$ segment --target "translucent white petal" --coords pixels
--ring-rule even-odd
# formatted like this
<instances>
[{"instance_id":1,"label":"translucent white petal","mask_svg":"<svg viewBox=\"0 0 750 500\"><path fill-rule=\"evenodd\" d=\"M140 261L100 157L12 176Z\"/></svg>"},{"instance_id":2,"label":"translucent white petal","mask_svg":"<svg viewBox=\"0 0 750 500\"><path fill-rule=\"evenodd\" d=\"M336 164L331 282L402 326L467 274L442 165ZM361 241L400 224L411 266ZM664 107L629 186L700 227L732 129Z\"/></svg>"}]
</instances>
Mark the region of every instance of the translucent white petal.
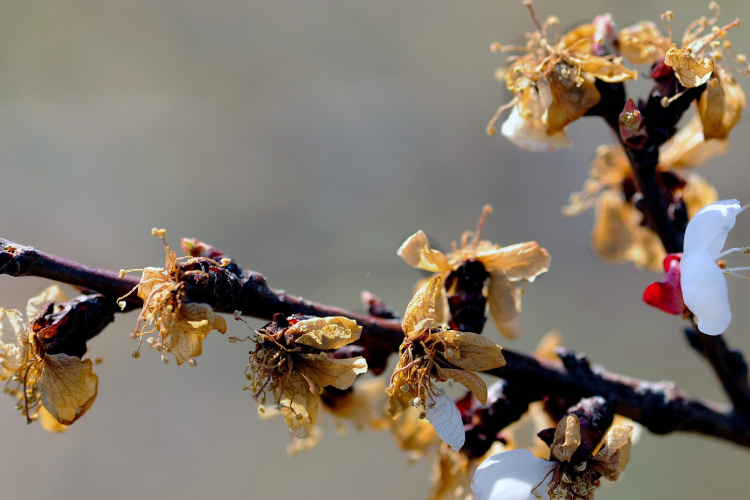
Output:
<instances>
[{"instance_id":1,"label":"translucent white petal","mask_svg":"<svg viewBox=\"0 0 750 500\"><path fill-rule=\"evenodd\" d=\"M459 451L465 441L465 434L464 427L460 412L453 401L444 394L435 398L433 408L430 407L430 400L428 399L426 407L426 419L430 422L440 438L455 451Z\"/></svg>"},{"instance_id":2,"label":"translucent white petal","mask_svg":"<svg viewBox=\"0 0 750 500\"><path fill-rule=\"evenodd\" d=\"M477 500L539 500L540 497L535 496L532 490L539 485L535 492L543 497L552 478L550 472L557 466L554 462L536 458L531 451L524 449L517 449L498 454L484 461L476 471L472 483L472 488Z\"/></svg>"},{"instance_id":3,"label":"translucent white petal","mask_svg":"<svg viewBox=\"0 0 750 500\"><path fill-rule=\"evenodd\" d=\"M703 250L715 260L724 246L728 233L734 226L737 214L742 210L739 201L734 199L715 202L701 209L690 221L686 229L684 243L684 252L687 256L695 250Z\"/></svg>"},{"instance_id":4,"label":"translucent white petal","mask_svg":"<svg viewBox=\"0 0 750 500\"><path fill-rule=\"evenodd\" d=\"M730 308L726 278L711 254L701 249L692 249L688 251L687 246L680 263L681 271L681 285L684 303L697 317L699 330L708 335L718 335L726 331L731 321L732 316Z\"/></svg>"}]
</instances>

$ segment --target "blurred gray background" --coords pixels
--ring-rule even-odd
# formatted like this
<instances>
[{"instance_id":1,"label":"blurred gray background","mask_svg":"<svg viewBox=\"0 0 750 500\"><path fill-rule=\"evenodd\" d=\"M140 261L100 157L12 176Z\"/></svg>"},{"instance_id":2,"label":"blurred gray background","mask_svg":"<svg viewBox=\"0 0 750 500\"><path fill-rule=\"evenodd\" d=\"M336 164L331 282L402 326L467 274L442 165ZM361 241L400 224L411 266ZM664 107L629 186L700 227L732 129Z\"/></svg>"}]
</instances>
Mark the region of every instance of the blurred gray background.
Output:
<instances>
[{"instance_id":1,"label":"blurred gray background","mask_svg":"<svg viewBox=\"0 0 750 500\"><path fill-rule=\"evenodd\" d=\"M611 370L651 380L672 380L697 395L724 400L708 367L686 346L679 321L641 303L643 288L658 277L626 265L606 265L593 256L587 243L593 212L568 221L559 214L570 192L582 187L595 146L612 140L600 121L584 118L570 127L574 150L536 155L516 149L501 136L487 137L483 129L497 106L510 98L492 75L503 59L487 50L491 41L517 42L532 26L520 1L381 0L377 2L217 0L25 1L0 2L0 236L78 261L115 270L164 263L162 245L148 234L153 226L163 227L175 247L182 236L194 236L226 251L246 267L265 273L271 285L319 301L357 310L359 291L369 289L403 312L418 275L395 255L406 236L422 228L444 248L473 226L484 203L495 206L484 235L505 245L535 239L553 254L551 271L527 289L523 306L526 337L504 345L528 352L549 329L561 330L566 346L584 352ZM428 463L409 464L387 434L358 433L336 436L329 417L322 445L292 460L286 456L287 429L280 420L258 421L254 402L243 390L247 346L211 333L195 368L162 365L156 353L145 349L140 360L132 360L135 314L123 316L90 344L89 355L105 360L97 369L100 395L89 413L64 435L47 434L38 425L26 426L9 397L0 404L3 460L0 475L3 498L267 498L344 499L423 498L428 486ZM600 499L745 497L750 451L697 436L645 436L633 450L631 462L619 485L596 493ZM536 1L539 17L557 13L564 29L610 11L621 28L673 8L675 33L707 10L707 1ZM748 202L750 127L743 122L733 131L731 152L699 169L725 197ZM750 354L750 284L734 279L730 290L735 316L726 340ZM0 305L18 308L47 285L43 280L0 277ZM750 16L747 1L722 1L724 21ZM741 217L729 243L750 244L750 218ZM750 51L750 31L743 26L731 33L737 52ZM230 321L230 335L243 335L245 327Z\"/></svg>"}]
</instances>

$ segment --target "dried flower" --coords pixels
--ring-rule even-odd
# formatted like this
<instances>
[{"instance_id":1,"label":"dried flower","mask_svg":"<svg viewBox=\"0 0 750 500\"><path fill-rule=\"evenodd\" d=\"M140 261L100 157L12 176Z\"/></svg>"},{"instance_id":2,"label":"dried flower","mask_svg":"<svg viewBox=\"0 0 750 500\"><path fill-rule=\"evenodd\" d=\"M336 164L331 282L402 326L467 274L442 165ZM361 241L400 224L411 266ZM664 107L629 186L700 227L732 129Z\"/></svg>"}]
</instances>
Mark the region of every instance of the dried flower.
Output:
<instances>
[{"instance_id":1,"label":"dried flower","mask_svg":"<svg viewBox=\"0 0 750 500\"><path fill-rule=\"evenodd\" d=\"M474 261L481 263L489 274L489 279L486 293L490 312L499 331L508 338L516 338L523 332L520 319L522 286L548 270L550 262L549 253L536 242L528 242L502 247L487 240L480 240L483 222L492 209L486 205L475 232L467 231L462 235L460 247L454 242L452 252L447 255L431 248L427 237L423 231L419 231L407 239L398 250L398 255L410 266L436 273L445 280L464 263ZM439 323L445 322L447 305L443 290L439 289L436 296L437 306L435 321Z\"/></svg>"},{"instance_id":2,"label":"dried flower","mask_svg":"<svg viewBox=\"0 0 750 500\"><path fill-rule=\"evenodd\" d=\"M750 254L748 247L734 248L722 252L728 233L734 226L737 216L743 209L736 199L716 202L700 210L689 223L685 234L684 247L681 263L681 286L684 303L696 317L698 329L708 335L718 335L726 331L731 321L732 316L728 296L728 290L725 276L745 277L738 272L750 269L750 267L727 268L722 269L716 261L729 254L740 252L744 254Z\"/></svg>"},{"instance_id":3,"label":"dried flower","mask_svg":"<svg viewBox=\"0 0 750 500\"><path fill-rule=\"evenodd\" d=\"M471 371L483 371L503 366L505 362L499 346L477 334L450 330L435 325L435 308L437 292L442 287L440 276L434 278L418 291L408 305L402 323L405 338L399 350L400 359L393 373L388 391L392 416L398 414L410 405L424 408L425 417L433 426L440 437L457 452L464 443L464 430L460 412L451 399L446 396L444 390L435 387L435 381L446 382L451 379L469 388L482 403L487 401L487 389L485 383Z\"/></svg>"},{"instance_id":4,"label":"dried flower","mask_svg":"<svg viewBox=\"0 0 750 500\"><path fill-rule=\"evenodd\" d=\"M664 37L656 24L650 21L642 21L630 26L622 29L619 33L619 47L622 54L630 61L635 64L652 64L662 59L665 55L669 47L669 39Z\"/></svg>"},{"instance_id":5,"label":"dried flower","mask_svg":"<svg viewBox=\"0 0 750 500\"><path fill-rule=\"evenodd\" d=\"M550 15L544 23L539 23L530 2L526 2L537 30L526 35L528 41L524 47L493 44L491 48L496 52L524 52L521 56L508 57L504 71L499 71L508 88L515 96L511 102L499 108L487 127L488 134L493 135L495 131L494 124L504 109L512 107L511 114L502 127L502 134L519 147L533 151L545 151L570 147L570 141L565 132L566 126L581 117L601 100L601 96L595 85L596 79L613 83L637 78L637 73L624 67L621 58L603 54L606 46L614 44L614 24L610 16L600 16L591 24L582 25L561 37L557 30L558 18ZM554 36L550 37L550 29L554 29Z\"/></svg>"},{"instance_id":6,"label":"dried flower","mask_svg":"<svg viewBox=\"0 0 750 500\"><path fill-rule=\"evenodd\" d=\"M177 257L166 242L164 230L153 229L152 234L162 240L165 247L166 257L164 268L133 269L120 272L121 276L128 272L139 271L143 273L139 284L134 290L144 303L133 337L139 337L139 346L133 357L138 357L143 337L158 331L158 338L148 342L155 349L173 354L178 365L202 354L202 342L211 330L216 330L223 334L227 331L226 321L221 316L216 315L210 304L191 301L187 294L187 285L184 280L187 276L195 277L197 275L208 277L209 272L221 270L222 264L205 257Z\"/></svg>"},{"instance_id":7,"label":"dried flower","mask_svg":"<svg viewBox=\"0 0 750 500\"><path fill-rule=\"evenodd\" d=\"M25 320L20 311L0 309L0 380L7 380L5 391L18 399L17 409L23 413L29 423L40 418L44 429L59 432L82 416L92 405L97 395L98 379L92 368L91 359L83 360L79 357L60 352L50 352L45 349L50 340L44 336L56 333L43 330L36 331L29 323L49 304L50 312L62 310L58 304L68 301L57 286L51 286L39 295L30 299L27 306L29 321Z\"/></svg>"},{"instance_id":8,"label":"dried flower","mask_svg":"<svg viewBox=\"0 0 750 500\"><path fill-rule=\"evenodd\" d=\"M272 394L274 403L279 409L292 434L300 440L310 436L318 415L319 407L318 398L311 387L316 391L329 386L338 389L346 389L352 386L357 375L367 372L367 362L360 356L346 359L333 359L326 351L334 350L356 341L360 336L362 328L355 321L342 317L327 317L323 318L299 316L284 317L278 313L272 322L255 332L255 336L247 337L255 343L255 349L251 351L246 376L252 384L244 389L252 391L254 399L263 407L266 403L267 393Z\"/></svg>"}]
</instances>

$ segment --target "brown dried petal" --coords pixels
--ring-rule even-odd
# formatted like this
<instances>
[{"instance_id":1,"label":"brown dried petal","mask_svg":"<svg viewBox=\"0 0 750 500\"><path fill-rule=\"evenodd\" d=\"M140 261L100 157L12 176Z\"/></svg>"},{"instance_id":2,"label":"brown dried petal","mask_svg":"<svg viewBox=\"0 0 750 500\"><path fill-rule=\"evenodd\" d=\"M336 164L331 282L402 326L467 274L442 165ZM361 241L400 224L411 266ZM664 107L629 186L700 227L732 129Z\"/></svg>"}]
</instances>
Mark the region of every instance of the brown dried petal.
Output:
<instances>
[{"instance_id":1,"label":"brown dried petal","mask_svg":"<svg viewBox=\"0 0 750 500\"><path fill-rule=\"evenodd\" d=\"M690 48L677 49L676 45L672 44L665 56L664 63L668 66L672 67L677 78L682 85L687 88L694 88L706 83L711 76L714 68L714 64L712 60L708 58L703 58L697 59L693 54Z\"/></svg>"},{"instance_id":2,"label":"brown dried petal","mask_svg":"<svg viewBox=\"0 0 750 500\"><path fill-rule=\"evenodd\" d=\"M604 477L614 482L625 469L630 459L630 449L632 445L633 426L612 426L604 439L604 443L600 451L596 454L595 458L605 463L607 470Z\"/></svg>"},{"instance_id":3,"label":"brown dried petal","mask_svg":"<svg viewBox=\"0 0 750 500\"><path fill-rule=\"evenodd\" d=\"M622 63L622 58L617 58L611 59L588 54L580 56L576 56L575 61L583 71L603 81L610 83L620 83L626 80L636 80L638 75L637 71L627 69Z\"/></svg>"},{"instance_id":4,"label":"brown dried petal","mask_svg":"<svg viewBox=\"0 0 750 500\"><path fill-rule=\"evenodd\" d=\"M294 458L301 452L311 450L318 446L322 439L323 435L323 429L319 426L313 426L308 437L304 439L300 439L293 436L287 446L287 453L290 458Z\"/></svg>"},{"instance_id":5,"label":"brown dried petal","mask_svg":"<svg viewBox=\"0 0 750 500\"><path fill-rule=\"evenodd\" d=\"M550 263L550 255L545 249L540 247L537 242L532 241L480 252L476 254L476 259L482 263L488 272L501 271L510 280L522 280L533 281L538 275L547 271Z\"/></svg>"},{"instance_id":6,"label":"brown dried petal","mask_svg":"<svg viewBox=\"0 0 750 500\"><path fill-rule=\"evenodd\" d=\"M565 419L561 420L557 425L552 445L550 448L551 455L555 457L560 461L570 461L573 455L580 445L581 441L579 418L574 414L568 414Z\"/></svg>"},{"instance_id":7,"label":"brown dried petal","mask_svg":"<svg viewBox=\"0 0 750 500\"><path fill-rule=\"evenodd\" d=\"M438 368L439 380L444 382L450 379L465 386L468 389L475 395L482 405L486 404L488 395L487 386L481 378L475 374L469 371L445 368Z\"/></svg>"},{"instance_id":8,"label":"brown dried petal","mask_svg":"<svg viewBox=\"0 0 750 500\"><path fill-rule=\"evenodd\" d=\"M559 358L555 350L562 345L562 337L561 333L555 330L552 330L545 335L539 342L536 349L532 353L536 358L557 361Z\"/></svg>"},{"instance_id":9,"label":"brown dried petal","mask_svg":"<svg viewBox=\"0 0 750 500\"><path fill-rule=\"evenodd\" d=\"M551 135L563 131L568 124L584 116L586 112L600 101L601 96L594 83L588 79L584 79L580 86L575 80L573 74L575 69L559 63L554 69L549 77L550 88L552 93L553 101L547 110L546 119L546 134Z\"/></svg>"},{"instance_id":10,"label":"brown dried petal","mask_svg":"<svg viewBox=\"0 0 750 500\"><path fill-rule=\"evenodd\" d=\"M449 309L447 296L443 287L439 287L436 294L435 303L435 308L434 323L437 325L443 325L448 323ZM415 287L415 293L427 284L433 278L425 278L425 279L418 281ZM444 281L448 274L448 273L443 273L440 278Z\"/></svg>"},{"instance_id":11,"label":"brown dried petal","mask_svg":"<svg viewBox=\"0 0 750 500\"><path fill-rule=\"evenodd\" d=\"M398 250L397 253L406 263L413 267L433 272L440 272L453 270L444 254L439 251L431 249L428 239L425 233L420 230L405 241Z\"/></svg>"},{"instance_id":12,"label":"brown dried petal","mask_svg":"<svg viewBox=\"0 0 750 500\"><path fill-rule=\"evenodd\" d=\"M293 371L284 379L282 383L274 387L274 395L281 406L281 412L286 424L294 436L300 439L304 439L309 436L318 415L318 399L310 390L309 385L301 373Z\"/></svg>"},{"instance_id":13,"label":"brown dried petal","mask_svg":"<svg viewBox=\"0 0 750 500\"><path fill-rule=\"evenodd\" d=\"M88 359L84 361L77 357L59 354L45 356L42 361L42 368L39 383L42 404L57 421L68 426L82 416L94 402L97 394L98 378L92 369L92 362Z\"/></svg>"},{"instance_id":14,"label":"brown dried petal","mask_svg":"<svg viewBox=\"0 0 750 500\"><path fill-rule=\"evenodd\" d=\"M410 393L401 390L401 387L405 385L407 381L404 372L400 372L393 376L392 381L387 390L389 397L389 411L392 416L395 416L402 412L409 407L410 399ZM407 362L404 358L400 358L394 370L394 373L398 371L405 366Z\"/></svg>"},{"instance_id":15,"label":"brown dried petal","mask_svg":"<svg viewBox=\"0 0 750 500\"><path fill-rule=\"evenodd\" d=\"M669 140L660 148L660 162L659 166L661 170L668 170L674 168L690 168L698 166L706 162L715 156L723 154L727 151L729 144L728 140L714 139L706 140L703 133L703 125L699 116L695 116Z\"/></svg>"},{"instance_id":16,"label":"brown dried petal","mask_svg":"<svg viewBox=\"0 0 750 500\"><path fill-rule=\"evenodd\" d=\"M490 274L490 278L488 290L488 299L489 311L498 330L502 335L508 338L519 338L523 333L523 329L520 316L521 310L521 292L517 285L513 283L500 271L495 271Z\"/></svg>"},{"instance_id":17,"label":"brown dried petal","mask_svg":"<svg viewBox=\"0 0 750 500\"><path fill-rule=\"evenodd\" d=\"M512 109L508 117L501 127L501 134L518 147L528 151L550 151L570 148L572 144L570 139L564 130L554 133L549 133L547 125L543 120L543 116L546 110L541 104L539 94L534 88L526 88L519 101Z\"/></svg>"},{"instance_id":18,"label":"brown dried petal","mask_svg":"<svg viewBox=\"0 0 750 500\"><path fill-rule=\"evenodd\" d=\"M205 337L205 334L196 333L192 333L192 331L181 328L173 328L169 333L167 342L169 347L169 351L173 354L178 365L181 365L190 359L198 356L202 354L202 341Z\"/></svg>"},{"instance_id":19,"label":"brown dried petal","mask_svg":"<svg viewBox=\"0 0 750 500\"><path fill-rule=\"evenodd\" d=\"M288 329L286 335L293 338L299 335L295 340L296 343L313 347L324 350L328 350L337 349L356 341L360 338L362 327L357 325L356 321L340 316L334 317L314 318L300 321Z\"/></svg>"},{"instance_id":20,"label":"brown dried petal","mask_svg":"<svg viewBox=\"0 0 750 500\"><path fill-rule=\"evenodd\" d=\"M726 139L729 133L741 118L741 112L746 103L744 92L738 83L731 77L727 75L719 79L722 83L716 86L708 85L706 89L701 96L698 107L699 115L703 125L703 132L705 140L716 139Z\"/></svg>"},{"instance_id":21,"label":"brown dried petal","mask_svg":"<svg viewBox=\"0 0 750 500\"><path fill-rule=\"evenodd\" d=\"M505 360L502 354L502 347L487 339L474 333L449 330L435 334L448 343L456 347L459 352L459 357L446 358L452 364L465 370L476 371L484 371L504 366Z\"/></svg>"},{"instance_id":22,"label":"brown dried petal","mask_svg":"<svg viewBox=\"0 0 750 500\"><path fill-rule=\"evenodd\" d=\"M29 323L38 315L43 307L50 303L60 304L67 301L68 299L57 285L52 285L44 290L42 293L29 299L27 303L27 310L26 312Z\"/></svg>"},{"instance_id":23,"label":"brown dried petal","mask_svg":"<svg viewBox=\"0 0 750 500\"><path fill-rule=\"evenodd\" d=\"M304 376L311 382L320 387L332 386L338 389L348 389L355 382L356 376L367 372L367 361L362 357L357 357L346 359L330 359L327 354L323 353L317 354L303 354L298 357L294 364Z\"/></svg>"},{"instance_id":24,"label":"brown dried petal","mask_svg":"<svg viewBox=\"0 0 750 500\"><path fill-rule=\"evenodd\" d=\"M431 485L427 500L470 500L474 498L471 492L472 470L471 462L465 454L454 452L446 445L442 445L432 466L430 481Z\"/></svg>"},{"instance_id":25,"label":"brown dried petal","mask_svg":"<svg viewBox=\"0 0 750 500\"><path fill-rule=\"evenodd\" d=\"M440 277L436 276L429 281L425 286L418 290L407 306L402 323L402 329L407 336L428 326L435 323L436 311L436 302L438 290L442 287L442 281Z\"/></svg>"}]
</instances>

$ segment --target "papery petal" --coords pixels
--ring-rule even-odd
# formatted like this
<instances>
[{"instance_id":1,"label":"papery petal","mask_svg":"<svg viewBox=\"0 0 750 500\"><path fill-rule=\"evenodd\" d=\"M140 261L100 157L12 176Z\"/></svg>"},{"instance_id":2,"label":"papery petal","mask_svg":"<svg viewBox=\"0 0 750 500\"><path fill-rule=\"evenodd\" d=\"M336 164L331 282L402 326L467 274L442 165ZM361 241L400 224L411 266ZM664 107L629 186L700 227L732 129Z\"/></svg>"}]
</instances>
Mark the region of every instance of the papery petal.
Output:
<instances>
[{"instance_id":1,"label":"papery petal","mask_svg":"<svg viewBox=\"0 0 750 500\"><path fill-rule=\"evenodd\" d=\"M439 380L444 382L450 379L463 385L473 393L482 405L486 404L488 395L487 386L481 378L475 374L469 371L456 369L442 368L438 367Z\"/></svg>"},{"instance_id":2,"label":"papery petal","mask_svg":"<svg viewBox=\"0 0 750 500\"><path fill-rule=\"evenodd\" d=\"M534 493L542 495L546 493L552 478L551 472L557 465L553 462L537 458L529 450L519 449L505 452L494 456L486 460L480 465L475 473L472 483L472 488L477 500L540 500ZM539 485L533 494L531 490Z\"/></svg>"},{"instance_id":3,"label":"papery petal","mask_svg":"<svg viewBox=\"0 0 750 500\"><path fill-rule=\"evenodd\" d=\"M412 407L410 407L392 419L392 434L399 447L404 450L409 452L412 457L416 459L421 458L424 454L437 440L436 432L430 423L424 419L419 418L420 411Z\"/></svg>"},{"instance_id":4,"label":"papery petal","mask_svg":"<svg viewBox=\"0 0 750 500\"><path fill-rule=\"evenodd\" d=\"M334 406L327 406L328 410L336 417L353 422L357 428L364 428L377 431L390 429L393 421L387 411L388 398L386 391L386 381L382 376L364 380L359 380L352 386L352 391L342 397L336 398Z\"/></svg>"},{"instance_id":5,"label":"papery petal","mask_svg":"<svg viewBox=\"0 0 750 500\"><path fill-rule=\"evenodd\" d=\"M436 276L420 289L416 293L409 303L403 317L402 326L403 331L407 335L420 329L435 323L436 309L436 302L438 290L442 287L442 281L440 277Z\"/></svg>"},{"instance_id":6,"label":"papery petal","mask_svg":"<svg viewBox=\"0 0 750 500\"><path fill-rule=\"evenodd\" d=\"M548 136L553 134L562 132L568 124L584 116L588 110L597 104L601 99L601 95L593 82L592 78L583 78L582 82L577 82L575 78L575 69L563 63L555 65L548 77L553 98L553 102L548 108L544 117L547 126L545 131ZM596 66L598 70L603 68L590 61L589 65Z\"/></svg>"},{"instance_id":7,"label":"papery petal","mask_svg":"<svg viewBox=\"0 0 750 500\"><path fill-rule=\"evenodd\" d=\"M337 349L356 341L360 338L362 327L357 325L356 321L343 317L333 317L313 318L300 321L291 326L287 331L285 335L288 337L293 338L295 343L309 346L324 350L328 350Z\"/></svg>"},{"instance_id":8,"label":"papery petal","mask_svg":"<svg viewBox=\"0 0 750 500\"><path fill-rule=\"evenodd\" d=\"M408 363L406 359L399 357L398 363L394 369L395 376L392 377L391 383L387 389L387 392L389 396L389 412L394 417L402 412L410 406L410 399L411 397L409 393L401 390L401 387L406 384L405 376L405 372L399 372L400 369L405 367Z\"/></svg>"},{"instance_id":9,"label":"papery petal","mask_svg":"<svg viewBox=\"0 0 750 500\"><path fill-rule=\"evenodd\" d=\"M686 47L678 50L674 43L666 53L664 63L668 66L672 67L677 78L682 85L687 88L694 88L706 83L711 76L714 66L713 62L710 58L695 57L690 49Z\"/></svg>"},{"instance_id":10,"label":"papery petal","mask_svg":"<svg viewBox=\"0 0 750 500\"><path fill-rule=\"evenodd\" d=\"M731 321L732 316L728 296L728 290L725 276L713 257L701 249L694 249L689 252L686 244L681 263L681 279L683 299L686 306L696 315L699 330L708 335L718 335L726 331Z\"/></svg>"},{"instance_id":11,"label":"papery petal","mask_svg":"<svg viewBox=\"0 0 750 500\"><path fill-rule=\"evenodd\" d=\"M70 426L62 424L55 419L44 406L40 406L38 410L39 416L39 420L41 427L45 430L49 432L62 433L67 432Z\"/></svg>"},{"instance_id":12,"label":"papery petal","mask_svg":"<svg viewBox=\"0 0 750 500\"><path fill-rule=\"evenodd\" d=\"M428 398L425 410L426 414L426 419L430 422L440 438L455 451L459 451L464 444L465 440L465 434L464 427L460 412L455 404L450 398L443 394L435 398L434 401Z\"/></svg>"},{"instance_id":13,"label":"papery petal","mask_svg":"<svg viewBox=\"0 0 750 500\"><path fill-rule=\"evenodd\" d=\"M296 457L299 453L313 449L318 446L322 439L323 435L323 429L319 426L313 426L308 437L304 439L300 439L294 436L292 436L287 448L287 453L290 458Z\"/></svg>"},{"instance_id":14,"label":"papery petal","mask_svg":"<svg viewBox=\"0 0 750 500\"><path fill-rule=\"evenodd\" d=\"M700 97L698 108L699 115L703 125L703 131L705 139L726 139L730 131L740 121L742 108L746 105L744 92L738 83L731 77L722 72L723 74L719 76L718 80L722 84L714 86L712 81Z\"/></svg>"},{"instance_id":15,"label":"papery petal","mask_svg":"<svg viewBox=\"0 0 750 500\"><path fill-rule=\"evenodd\" d=\"M664 45L668 42L663 36L656 24L650 21L642 21L631 26L622 29L619 33L619 47L623 55L634 64L652 64L663 57L665 53Z\"/></svg>"},{"instance_id":16,"label":"papery petal","mask_svg":"<svg viewBox=\"0 0 750 500\"><path fill-rule=\"evenodd\" d=\"M513 106L509 116L501 127L501 133L516 146L527 151L550 151L570 148L572 144L564 129L549 136L546 132L547 127L542 118L544 111L541 106L538 92L533 89L526 89L527 95L521 102Z\"/></svg>"},{"instance_id":17,"label":"papery petal","mask_svg":"<svg viewBox=\"0 0 750 500\"><path fill-rule=\"evenodd\" d=\"M552 444L550 448L551 455L555 457L560 461L570 461L573 455L580 445L581 441L580 425L578 417L574 414L568 414L565 419L560 421L556 428Z\"/></svg>"},{"instance_id":18,"label":"papery petal","mask_svg":"<svg viewBox=\"0 0 750 500\"><path fill-rule=\"evenodd\" d=\"M523 329L520 316L521 310L521 292L518 286L512 282L501 272L495 271L490 274L490 278L488 290L488 304L490 313L497 328L501 334L508 338L519 338L523 333Z\"/></svg>"},{"instance_id":19,"label":"papery petal","mask_svg":"<svg viewBox=\"0 0 750 500\"><path fill-rule=\"evenodd\" d=\"M0 381L8 378L17 370L21 367L27 357L29 346L29 336L30 330L27 322L20 311L13 309L8 309L0 308L0 365L4 369L0 371Z\"/></svg>"},{"instance_id":20,"label":"papery petal","mask_svg":"<svg viewBox=\"0 0 750 500\"><path fill-rule=\"evenodd\" d=\"M739 201L734 199L716 202L703 208L691 219L686 229L684 240L685 258L695 250L704 250L714 261L723 248L730 230L734 227L737 215L742 210Z\"/></svg>"},{"instance_id":21,"label":"papery petal","mask_svg":"<svg viewBox=\"0 0 750 500\"><path fill-rule=\"evenodd\" d=\"M347 359L330 359L326 353L321 353L317 354L301 354L295 365L305 377L316 385L320 387L332 386L338 389L348 389L354 382L357 376L367 372L367 361L362 357L355 357Z\"/></svg>"},{"instance_id":22,"label":"papery petal","mask_svg":"<svg viewBox=\"0 0 750 500\"><path fill-rule=\"evenodd\" d=\"M659 161L659 169L666 170L674 168L691 168L701 165L714 157L725 153L729 146L729 141L718 139L705 139L703 131L703 127L700 117L696 115L670 139L660 148Z\"/></svg>"},{"instance_id":23,"label":"papery petal","mask_svg":"<svg viewBox=\"0 0 750 500\"><path fill-rule=\"evenodd\" d=\"M582 71L590 74L600 80L610 83L620 83L627 80L636 80L638 75L637 71L627 69L622 63L622 58L605 58L596 56L589 54L584 54L575 58Z\"/></svg>"},{"instance_id":24,"label":"papery petal","mask_svg":"<svg viewBox=\"0 0 750 500\"><path fill-rule=\"evenodd\" d=\"M40 313L42 307L50 303L60 304L68 300L58 285L52 285L44 290L42 293L29 299L27 303L27 309L26 313L29 322L32 322L35 317Z\"/></svg>"},{"instance_id":25,"label":"papery petal","mask_svg":"<svg viewBox=\"0 0 750 500\"><path fill-rule=\"evenodd\" d=\"M538 242L532 241L478 252L475 259L480 261L488 272L497 271L502 271L510 281L521 280L533 281L538 275L546 272L549 268L551 258L547 250L539 246Z\"/></svg>"},{"instance_id":26,"label":"papery petal","mask_svg":"<svg viewBox=\"0 0 750 500\"><path fill-rule=\"evenodd\" d=\"M300 439L308 438L317 418L319 405L316 397L310 390L309 385L301 373L292 371L281 384L273 388L275 398L282 405L281 412L286 424L293 435Z\"/></svg>"},{"instance_id":27,"label":"papery petal","mask_svg":"<svg viewBox=\"0 0 750 500\"><path fill-rule=\"evenodd\" d=\"M39 381L39 387L42 404L56 420L65 425L70 425L87 411L93 403L97 394L98 378L92 369L92 363L89 359L82 361L78 357L61 354L45 355L42 361L42 369Z\"/></svg>"},{"instance_id":28,"label":"papery petal","mask_svg":"<svg viewBox=\"0 0 750 500\"><path fill-rule=\"evenodd\" d=\"M686 184L681 188L682 198L685 204L688 214L690 220L699 211L706 206L718 201L718 194L715 188L707 181L702 177L693 173L688 173L685 177Z\"/></svg>"},{"instance_id":29,"label":"papery petal","mask_svg":"<svg viewBox=\"0 0 750 500\"><path fill-rule=\"evenodd\" d=\"M452 364L466 370L475 371L484 371L504 366L505 360L502 354L502 347L496 344L483 336L468 332L448 330L435 334L458 349L458 358L449 358Z\"/></svg>"},{"instance_id":30,"label":"papery petal","mask_svg":"<svg viewBox=\"0 0 750 500\"><path fill-rule=\"evenodd\" d=\"M405 241L398 250L397 253L406 263L413 267L433 272L440 272L453 270L444 254L439 251L431 249L428 239L425 233L420 230Z\"/></svg>"}]
</instances>

